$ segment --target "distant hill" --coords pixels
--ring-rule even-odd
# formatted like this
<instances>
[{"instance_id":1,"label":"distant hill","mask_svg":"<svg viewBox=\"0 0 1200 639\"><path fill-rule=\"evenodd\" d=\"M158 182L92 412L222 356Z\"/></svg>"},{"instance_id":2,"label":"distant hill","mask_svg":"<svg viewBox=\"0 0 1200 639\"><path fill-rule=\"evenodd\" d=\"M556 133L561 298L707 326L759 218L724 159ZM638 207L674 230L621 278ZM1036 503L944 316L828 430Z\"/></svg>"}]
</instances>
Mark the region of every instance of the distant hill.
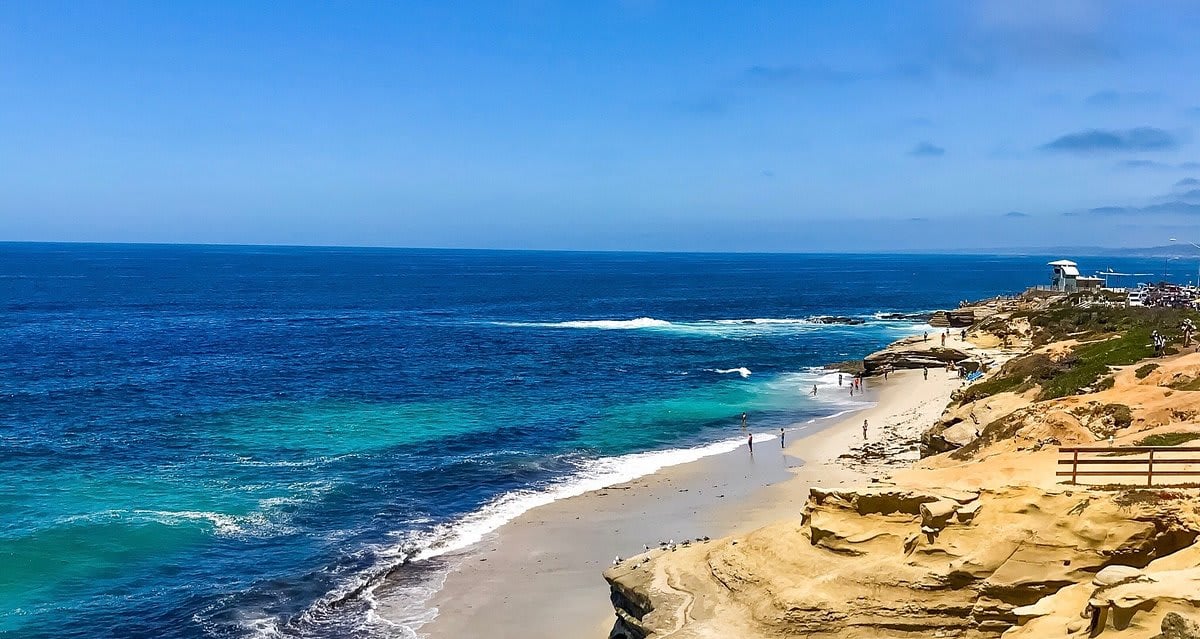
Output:
<instances>
[{"instance_id":1,"label":"distant hill","mask_svg":"<svg viewBox=\"0 0 1200 639\"><path fill-rule=\"evenodd\" d=\"M1188 244L1171 244L1162 246L1131 248L1097 247L1093 246L1026 247L979 249L965 249L963 253L978 254L1015 255L1047 255L1079 257L1200 257L1200 250Z\"/></svg>"}]
</instances>

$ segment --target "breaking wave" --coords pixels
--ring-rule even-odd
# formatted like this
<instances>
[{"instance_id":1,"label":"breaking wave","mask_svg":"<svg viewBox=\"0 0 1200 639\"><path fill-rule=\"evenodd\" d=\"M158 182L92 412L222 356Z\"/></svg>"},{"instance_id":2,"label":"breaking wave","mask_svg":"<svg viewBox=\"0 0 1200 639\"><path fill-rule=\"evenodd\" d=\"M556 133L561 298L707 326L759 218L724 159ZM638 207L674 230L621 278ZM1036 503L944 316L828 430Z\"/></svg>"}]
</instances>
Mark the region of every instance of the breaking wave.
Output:
<instances>
[{"instance_id":1,"label":"breaking wave","mask_svg":"<svg viewBox=\"0 0 1200 639\"><path fill-rule=\"evenodd\" d=\"M835 316L818 316L802 318L773 318L713 319L686 321L670 321L649 317L639 317L631 319L597 319L542 322L494 321L492 325L520 328L617 330L638 330L698 337L751 337L764 335L805 333L820 330L853 329L868 327L907 330L918 330L927 325L908 319L884 319L878 314L847 317Z\"/></svg>"}]
</instances>

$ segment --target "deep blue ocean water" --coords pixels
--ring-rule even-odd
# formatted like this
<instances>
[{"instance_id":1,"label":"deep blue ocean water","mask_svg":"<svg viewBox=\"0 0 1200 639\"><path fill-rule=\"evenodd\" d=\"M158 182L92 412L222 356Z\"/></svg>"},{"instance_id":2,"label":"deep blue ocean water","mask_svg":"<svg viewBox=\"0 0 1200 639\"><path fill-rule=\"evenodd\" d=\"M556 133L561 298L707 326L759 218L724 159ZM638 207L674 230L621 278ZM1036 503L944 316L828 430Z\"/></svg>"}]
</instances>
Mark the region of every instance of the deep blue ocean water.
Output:
<instances>
[{"instance_id":1,"label":"deep blue ocean water","mask_svg":"<svg viewBox=\"0 0 1200 639\"><path fill-rule=\"evenodd\" d=\"M829 379L813 366L861 356L921 327L917 320L880 320L879 313L924 311L1044 282L1046 257L618 254L301 248L0 244L0 632L22 637L338 637L405 636L404 619L381 622L373 612L372 591L389 572L396 593L412 592L418 617L422 569L536 503L723 449L738 434L737 415L748 410L753 428L767 431L844 409L850 399L827 392L812 400L806 390ZM816 315L847 315L866 320L856 327L808 322ZM1092 267L1154 268L1155 260L1107 260Z\"/></svg>"}]
</instances>

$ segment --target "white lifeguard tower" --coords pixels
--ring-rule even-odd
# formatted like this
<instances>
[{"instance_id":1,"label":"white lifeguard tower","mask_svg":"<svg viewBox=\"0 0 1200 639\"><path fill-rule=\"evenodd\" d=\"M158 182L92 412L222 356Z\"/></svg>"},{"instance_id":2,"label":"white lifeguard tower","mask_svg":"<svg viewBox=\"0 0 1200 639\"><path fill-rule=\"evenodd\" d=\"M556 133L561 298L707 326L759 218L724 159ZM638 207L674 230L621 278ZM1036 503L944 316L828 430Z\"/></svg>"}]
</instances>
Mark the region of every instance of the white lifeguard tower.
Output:
<instances>
[{"instance_id":1,"label":"white lifeguard tower","mask_svg":"<svg viewBox=\"0 0 1200 639\"><path fill-rule=\"evenodd\" d=\"M1049 262L1048 265L1053 268L1051 280L1051 288L1056 291L1069 293L1078 291L1078 279L1080 275L1077 263L1066 259Z\"/></svg>"}]
</instances>

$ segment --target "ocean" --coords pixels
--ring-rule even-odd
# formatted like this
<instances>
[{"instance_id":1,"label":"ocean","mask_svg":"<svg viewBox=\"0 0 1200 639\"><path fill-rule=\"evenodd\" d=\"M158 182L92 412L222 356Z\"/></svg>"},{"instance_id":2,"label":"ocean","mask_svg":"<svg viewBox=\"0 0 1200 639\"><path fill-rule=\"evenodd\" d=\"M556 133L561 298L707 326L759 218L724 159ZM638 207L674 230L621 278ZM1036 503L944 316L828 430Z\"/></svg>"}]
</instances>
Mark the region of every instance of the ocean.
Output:
<instances>
[{"instance_id":1,"label":"ocean","mask_svg":"<svg viewBox=\"0 0 1200 639\"><path fill-rule=\"evenodd\" d=\"M1047 256L777 255L587 253L136 245L0 244L0 634L23 637L406 637L430 613L423 605L452 555L531 507L741 445L738 415L749 412L751 431L767 433L855 407L821 364L856 358L926 326L915 314L1045 281ZM385 582L391 609L408 610L402 619L377 615L378 590ZM1105 260L1119 269L1154 267L1155 260ZM852 317L854 324L822 324L818 316Z\"/></svg>"}]
</instances>

